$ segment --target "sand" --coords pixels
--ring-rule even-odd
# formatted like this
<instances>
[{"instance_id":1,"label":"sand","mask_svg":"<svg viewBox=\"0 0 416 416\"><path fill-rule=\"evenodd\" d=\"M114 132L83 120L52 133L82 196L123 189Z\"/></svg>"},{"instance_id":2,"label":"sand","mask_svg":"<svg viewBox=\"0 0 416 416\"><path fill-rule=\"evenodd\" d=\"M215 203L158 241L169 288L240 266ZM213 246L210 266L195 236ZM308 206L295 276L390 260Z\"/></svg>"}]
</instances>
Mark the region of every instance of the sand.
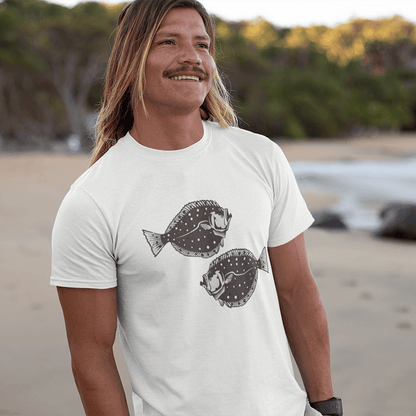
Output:
<instances>
[{"instance_id":1,"label":"sand","mask_svg":"<svg viewBox=\"0 0 416 416\"><path fill-rule=\"evenodd\" d=\"M51 416L80 416L84 415L72 376L63 319L55 288L49 286L50 262L50 236L54 218L60 203L70 185L89 166L86 156L64 155L21 154L0 156L0 415ZM377 239L363 231L330 232L311 228L305 233L310 263L325 305L329 322L332 351L332 369L335 392L344 399L345 414L349 416L404 416L416 414L414 395L416 387L416 296L415 261L416 244ZM305 142L279 142L290 161L311 160L339 160L396 159L416 154L416 136L361 137L350 140ZM312 211L330 207L337 199L331 194L306 193L305 198ZM118 342L115 349L126 391L130 388Z\"/></svg>"}]
</instances>

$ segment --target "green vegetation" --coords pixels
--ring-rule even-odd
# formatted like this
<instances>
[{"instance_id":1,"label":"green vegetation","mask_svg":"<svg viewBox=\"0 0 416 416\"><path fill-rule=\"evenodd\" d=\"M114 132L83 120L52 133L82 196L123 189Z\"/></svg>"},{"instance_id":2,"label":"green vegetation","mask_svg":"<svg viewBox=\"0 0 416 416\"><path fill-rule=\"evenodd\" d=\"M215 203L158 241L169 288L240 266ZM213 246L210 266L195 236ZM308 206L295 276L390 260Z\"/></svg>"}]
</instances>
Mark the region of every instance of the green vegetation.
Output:
<instances>
[{"instance_id":1,"label":"green vegetation","mask_svg":"<svg viewBox=\"0 0 416 416\"><path fill-rule=\"evenodd\" d=\"M230 23L217 19L217 60L233 99L243 127L273 137L282 136L297 139L308 137L332 137L349 134L354 127L396 129L415 124L416 94L416 26L397 16L387 20L358 20L333 28L320 26L278 29L260 17L251 22ZM38 0L5 0L0 5L0 135L15 142L33 140L42 143L74 133L85 139L91 132L88 128L87 115L96 112L100 102L103 77L118 16L124 4L113 6L90 2L68 8Z\"/></svg>"},{"instance_id":2,"label":"green vegetation","mask_svg":"<svg viewBox=\"0 0 416 416\"><path fill-rule=\"evenodd\" d=\"M321 26L307 28L277 29L262 19L234 24L218 21L220 61L229 77L240 118L254 130L272 137L282 136L296 139L308 137L331 137L349 134L354 127L386 129L398 129L415 123L416 95L416 26L398 17L383 21L358 20L332 29Z\"/></svg>"}]
</instances>

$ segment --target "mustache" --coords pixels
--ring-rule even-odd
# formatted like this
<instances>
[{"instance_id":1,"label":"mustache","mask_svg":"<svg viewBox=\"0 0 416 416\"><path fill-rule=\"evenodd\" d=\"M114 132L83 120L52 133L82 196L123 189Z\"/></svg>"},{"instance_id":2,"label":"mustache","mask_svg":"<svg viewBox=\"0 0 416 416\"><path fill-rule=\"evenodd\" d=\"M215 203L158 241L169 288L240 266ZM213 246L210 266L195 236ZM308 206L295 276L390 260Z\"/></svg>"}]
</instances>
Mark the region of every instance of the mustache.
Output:
<instances>
[{"instance_id":1,"label":"mustache","mask_svg":"<svg viewBox=\"0 0 416 416\"><path fill-rule=\"evenodd\" d=\"M208 77L208 74L199 67L195 66L192 67L188 65L183 65L174 69L166 70L162 73L164 77L170 77L174 76L178 74L189 72L197 73L202 74L200 78L205 79Z\"/></svg>"}]
</instances>

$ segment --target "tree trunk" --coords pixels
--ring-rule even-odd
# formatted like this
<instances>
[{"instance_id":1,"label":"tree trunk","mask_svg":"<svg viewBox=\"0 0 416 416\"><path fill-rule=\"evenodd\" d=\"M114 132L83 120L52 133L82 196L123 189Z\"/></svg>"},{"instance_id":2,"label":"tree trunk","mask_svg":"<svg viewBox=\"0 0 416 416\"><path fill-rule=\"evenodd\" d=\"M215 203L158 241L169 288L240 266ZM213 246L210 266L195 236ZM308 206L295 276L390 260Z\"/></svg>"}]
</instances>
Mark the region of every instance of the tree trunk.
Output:
<instances>
[{"instance_id":1,"label":"tree trunk","mask_svg":"<svg viewBox=\"0 0 416 416\"><path fill-rule=\"evenodd\" d=\"M89 151L93 144L92 139L89 134L86 117L86 105L89 93L94 83L100 69L99 60L99 53L91 54L87 62L86 66L79 68L80 54L74 51L66 56L63 66L56 59L53 63L53 81L56 88L64 103L67 113L69 126L72 133L78 135L81 140L81 146L83 150ZM80 78L78 89L75 83L77 71L81 71Z\"/></svg>"}]
</instances>

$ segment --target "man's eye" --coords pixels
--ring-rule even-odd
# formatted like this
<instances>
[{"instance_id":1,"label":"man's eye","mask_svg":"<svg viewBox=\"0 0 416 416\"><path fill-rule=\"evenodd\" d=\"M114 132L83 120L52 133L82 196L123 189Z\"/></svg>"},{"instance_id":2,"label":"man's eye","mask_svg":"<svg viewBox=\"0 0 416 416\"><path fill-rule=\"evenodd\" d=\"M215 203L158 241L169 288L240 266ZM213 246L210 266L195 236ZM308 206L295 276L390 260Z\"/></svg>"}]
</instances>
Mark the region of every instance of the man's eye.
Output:
<instances>
[{"instance_id":1,"label":"man's eye","mask_svg":"<svg viewBox=\"0 0 416 416\"><path fill-rule=\"evenodd\" d=\"M173 41L171 40L163 40L165 41L161 41L160 44L173 44Z\"/></svg>"},{"instance_id":2,"label":"man's eye","mask_svg":"<svg viewBox=\"0 0 416 416\"><path fill-rule=\"evenodd\" d=\"M204 48L208 49L209 47L209 45L205 43L199 43L198 46Z\"/></svg>"}]
</instances>

